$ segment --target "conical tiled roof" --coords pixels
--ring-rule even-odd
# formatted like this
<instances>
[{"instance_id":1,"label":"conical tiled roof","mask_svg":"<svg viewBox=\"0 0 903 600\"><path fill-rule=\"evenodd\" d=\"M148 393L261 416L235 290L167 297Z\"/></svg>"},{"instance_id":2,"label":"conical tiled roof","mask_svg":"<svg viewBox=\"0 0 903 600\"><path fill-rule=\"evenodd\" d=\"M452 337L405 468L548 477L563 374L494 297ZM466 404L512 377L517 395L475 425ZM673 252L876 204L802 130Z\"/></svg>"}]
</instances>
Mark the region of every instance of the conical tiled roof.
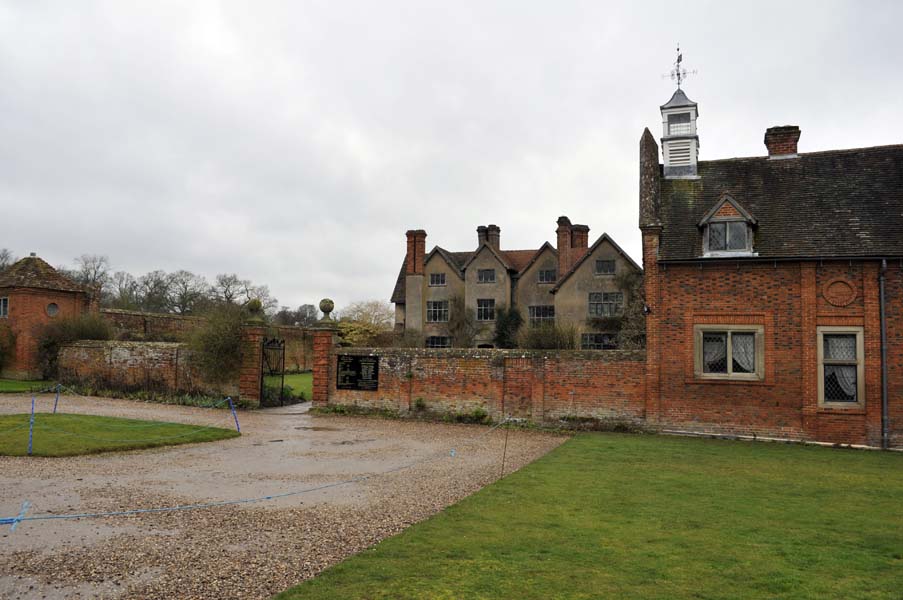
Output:
<instances>
[{"instance_id":1,"label":"conical tiled roof","mask_svg":"<svg viewBox=\"0 0 903 600\"><path fill-rule=\"evenodd\" d=\"M76 292L86 292L85 288L60 273L45 261L35 256L31 256L22 259L13 264L0 274L0 288L32 288Z\"/></svg>"},{"instance_id":2,"label":"conical tiled roof","mask_svg":"<svg viewBox=\"0 0 903 600\"><path fill-rule=\"evenodd\" d=\"M662 110L674 108L691 107L696 107L698 104L690 100L685 94L682 89L678 88L667 103L661 106Z\"/></svg>"}]
</instances>

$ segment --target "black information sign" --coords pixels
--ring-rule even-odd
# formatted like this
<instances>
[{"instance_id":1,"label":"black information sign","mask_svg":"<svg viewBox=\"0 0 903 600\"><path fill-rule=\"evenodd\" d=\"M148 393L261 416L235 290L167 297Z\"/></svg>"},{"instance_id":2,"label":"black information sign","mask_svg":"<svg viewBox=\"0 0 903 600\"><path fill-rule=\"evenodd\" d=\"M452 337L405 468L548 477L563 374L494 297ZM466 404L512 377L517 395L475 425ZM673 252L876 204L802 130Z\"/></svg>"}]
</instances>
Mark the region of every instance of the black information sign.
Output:
<instances>
[{"instance_id":1,"label":"black information sign","mask_svg":"<svg viewBox=\"0 0 903 600\"><path fill-rule=\"evenodd\" d=\"M378 389L379 356L337 355L337 389L344 390L355 390L374 391Z\"/></svg>"}]
</instances>

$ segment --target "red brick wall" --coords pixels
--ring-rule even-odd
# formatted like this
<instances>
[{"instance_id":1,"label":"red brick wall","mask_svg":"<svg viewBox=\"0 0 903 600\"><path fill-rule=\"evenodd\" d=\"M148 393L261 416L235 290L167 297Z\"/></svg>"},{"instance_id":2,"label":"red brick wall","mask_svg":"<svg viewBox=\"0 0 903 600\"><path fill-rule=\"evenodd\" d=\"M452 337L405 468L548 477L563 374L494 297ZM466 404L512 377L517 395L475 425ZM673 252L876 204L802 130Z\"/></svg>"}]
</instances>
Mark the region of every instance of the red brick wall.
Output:
<instances>
[{"instance_id":1,"label":"red brick wall","mask_svg":"<svg viewBox=\"0 0 903 600\"><path fill-rule=\"evenodd\" d=\"M88 299L84 293L79 293L34 289L17 288L6 290L0 290L0 297L8 297L9 304L7 324L17 339L14 357L3 370L2 376L24 379L32 378L38 379L42 376L37 358L37 343L41 327L55 319L71 317L81 314L88 310ZM52 303L56 303L60 310L54 318L47 315L47 306Z\"/></svg>"},{"instance_id":2,"label":"red brick wall","mask_svg":"<svg viewBox=\"0 0 903 600\"><path fill-rule=\"evenodd\" d=\"M536 422L554 421L563 417L590 417L603 420L639 422L643 419L645 357L642 352L612 351L584 352L548 352L477 349L428 350L414 349L359 349L339 348L329 355L328 372L328 404L355 405L371 408L387 408L404 412L413 409L420 400L430 411L458 413L484 409L496 420L507 416L530 419ZM373 392L337 390L335 380L336 354L379 355L379 389ZM319 382L315 368L315 388ZM315 360L320 361L320 351Z\"/></svg>"},{"instance_id":3,"label":"red brick wall","mask_svg":"<svg viewBox=\"0 0 903 600\"><path fill-rule=\"evenodd\" d=\"M103 318L110 322L120 335L125 334L138 339L161 340L167 339L171 340L180 339L189 334L203 324L204 319L200 317L111 309L101 309L100 313Z\"/></svg>"},{"instance_id":4,"label":"red brick wall","mask_svg":"<svg viewBox=\"0 0 903 600\"><path fill-rule=\"evenodd\" d=\"M886 275L886 311L888 355L888 390L890 422L889 432L893 446L903 446L903 261L897 261L889 265Z\"/></svg>"},{"instance_id":5,"label":"red brick wall","mask_svg":"<svg viewBox=\"0 0 903 600\"><path fill-rule=\"evenodd\" d=\"M97 385L108 385L113 389L138 389L174 393L194 393L201 392L213 394L235 395L237 391L236 382L206 382L190 365L189 352L185 344L160 342L96 341L77 341L63 346L60 350L58 361L61 380L65 382L79 382Z\"/></svg>"},{"instance_id":6,"label":"red brick wall","mask_svg":"<svg viewBox=\"0 0 903 600\"><path fill-rule=\"evenodd\" d=\"M705 432L750 434L846 443L879 445L881 420L880 343L876 262L841 262L715 263L659 266L656 261L652 238L646 241L647 298L654 311L647 318L649 384L658 387L647 391L647 413L658 414L659 425L668 428ZM693 376L693 325L707 323L753 323L765 326L765 376L762 382L703 381ZM865 372L865 409L825 409L818 406L817 326L857 325L864 328ZM899 305L903 295L900 270L898 265L889 272L890 375L892 428L898 439L901 435L903 371L903 315Z\"/></svg>"}]
</instances>

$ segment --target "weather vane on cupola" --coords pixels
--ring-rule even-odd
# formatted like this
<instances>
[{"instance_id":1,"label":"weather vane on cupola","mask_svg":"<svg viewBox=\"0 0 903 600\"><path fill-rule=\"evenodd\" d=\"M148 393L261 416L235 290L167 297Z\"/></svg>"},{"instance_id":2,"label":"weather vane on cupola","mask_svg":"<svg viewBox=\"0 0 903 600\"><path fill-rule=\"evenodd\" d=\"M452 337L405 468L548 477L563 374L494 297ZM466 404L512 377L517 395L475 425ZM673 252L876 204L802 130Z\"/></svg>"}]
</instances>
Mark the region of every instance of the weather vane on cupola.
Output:
<instances>
[{"instance_id":1,"label":"weather vane on cupola","mask_svg":"<svg viewBox=\"0 0 903 600\"><path fill-rule=\"evenodd\" d=\"M682 83L688 76L697 74L698 70L687 71L682 65L683 60L679 45L678 43L677 50L677 58L672 69L669 74L672 81L676 81L678 89L680 89ZM663 74L663 78L667 76Z\"/></svg>"}]
</instances>

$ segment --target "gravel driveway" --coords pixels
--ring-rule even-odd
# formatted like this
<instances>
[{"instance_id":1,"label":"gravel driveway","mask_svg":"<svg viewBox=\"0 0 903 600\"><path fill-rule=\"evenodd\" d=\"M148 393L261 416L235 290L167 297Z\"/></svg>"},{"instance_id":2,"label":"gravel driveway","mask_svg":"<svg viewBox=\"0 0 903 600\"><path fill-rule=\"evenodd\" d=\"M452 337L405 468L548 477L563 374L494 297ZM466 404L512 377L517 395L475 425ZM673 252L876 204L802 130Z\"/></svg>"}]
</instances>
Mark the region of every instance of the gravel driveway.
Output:
<instances>
[{"instance_id":1,"label":"gravel driveway","mask_svg":"<svg viewBox=\"0 0 903 600\"><path fill-rule=\"evenodd\" d=\"M484 427L306 414L307 405L239 413L243 436L229 440L139 451L64 458L0 457L0 517L16 516L24 499L33 503L29 515L147 508L273 495L370 475L368 480L265 502L197 510L90 519L24 522L12 534L8 526L0 526L0 598L266 598L433 514L499 478L505 432ZM60 412L120 416L232 427L229 411L169 406L110 399L63 397ZM504 472L516 470L562 443L565 437L533 431L510 431ZM0 414L27 412L31 398L0 395ZM38 411L51 411L53 398L38 398ZM433 458L412 467L385 473L423 458Z\"/></svg>"}]
</instances>

